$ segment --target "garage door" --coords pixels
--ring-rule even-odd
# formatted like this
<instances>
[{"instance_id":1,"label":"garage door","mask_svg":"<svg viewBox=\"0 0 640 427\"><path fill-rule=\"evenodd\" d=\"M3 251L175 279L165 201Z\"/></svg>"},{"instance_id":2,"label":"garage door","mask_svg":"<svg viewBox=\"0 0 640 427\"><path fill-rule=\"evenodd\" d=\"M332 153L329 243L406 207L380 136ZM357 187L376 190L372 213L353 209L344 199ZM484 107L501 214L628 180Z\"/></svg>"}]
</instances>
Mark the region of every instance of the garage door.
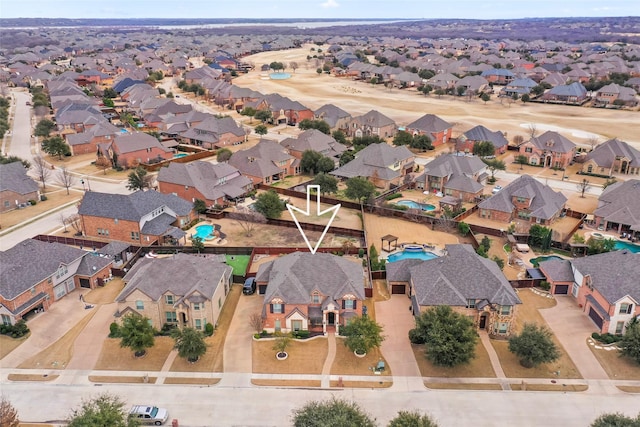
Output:
<instances>
[{"instance_id":1,"label":"garage door","mask_svg":"<svg viewBox=\"0 0 640 427\"><path fill-rule=\"evenodd\" d=\"M391 289L391 293L394 294L404 294L406 293L405 289L405 285L401 284L403 285L392 285Z\"/></svg>"},{"instance_id":2,"label":"garage door","mask_svg":"<svg viewBox=\"0 0 640 427\"><path fill-rule=\"evenodd\" d=\"M590 307L589 312L589 316L600 329L601 329L603 324L603 320L601 316L592 308L594 307Z\"/></svg>"},{"instance_id":3,"label":"garage door","mask_svg":"<svg viewBox=\"0 0 640 427\"><path fill-rule=\"evenodd\" d=\"M569 285L556 285L554 288L554 294L563 295L567 295L568 293L568 291Z\"/></svg>"}]
</instances>

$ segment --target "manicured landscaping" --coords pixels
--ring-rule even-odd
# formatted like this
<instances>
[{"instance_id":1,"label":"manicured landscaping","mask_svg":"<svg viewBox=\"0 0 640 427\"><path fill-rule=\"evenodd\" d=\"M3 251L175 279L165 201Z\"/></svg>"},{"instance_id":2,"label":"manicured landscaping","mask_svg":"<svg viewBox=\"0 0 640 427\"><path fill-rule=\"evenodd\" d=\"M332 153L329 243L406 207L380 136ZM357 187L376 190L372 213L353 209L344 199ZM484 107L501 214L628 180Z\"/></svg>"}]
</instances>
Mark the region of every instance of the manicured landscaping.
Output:
<instances>
[{"instance_id":1,"label":"manicured landscaping","mask_svg":"<svg viewBox=\"0 0 640 427\"><path fill-rule=\"evenodd\" d=\"M321 381L317 380L281 380L259 379L252 379L251 382L254 385L260 386L275 387L321 387Z\"/></svg>"},{"instance_id":2,"label":"manicured landscaping","mask_svg":"<svg viewBox=\"0 0 640 427\"><path fill-rule=\"evenodd\" d=\"M380 349L374 349L369 352L363 357L358 357L344 345L344 339L337 337L336 348L336 355L330 371L331 375L373 375L373 368L381 361L385 361L385 370L380 374L383 376L392 376L391 368L388 363L383 357Z\"/></svg>"},{"instance_id":3,"label":"manicured landscaping","mask_svg":"<svg viewBox=\"0 0 640 427\"><path fill-rule=\"evenodd\" d=\"M286 350L288 357L284 360L277 360L275 356L277 351L273 349L276 340L268 339L254 340L252 343L252 364L254 373L295 374L321 374L324 363L328 353L328 343L326 338L322 337L303 341L292 340Z\"/></svg>"},{"instance_id":4,"label":"manicured landscaping","mask_svg":"<svg viewBox=\"0 0 640 427\"><path fill-rule=\"evenodd\" d=\"M481 383L462 383L430 382L424 382L426 387L432 389L445 389L468 390L502 390L501 384Z\"/></svg>"},{"instance_id":5,"label":"manicured landscaping","mask_svg":"<svg viewBox=\"0 0 640 427\"><path fill-rule=\"evenodd\" d=\"M246 272L250 259L250 255L226 255L226 264L233 268L233 275L244 276Z\"/></svg>"},{"instance_id":6,"label":"manicured landscaping","mask_svg":"<svg viewBox=\"0 0 640 427\"><path fill-rule=\"evenodd\" d=\"M60 375L52 375L44 374L46 375L36 374L8 374L8 380L13 381L41 381L45 382L50 381L57 379Z\"/></svg>"},{"instance_id":7,"label":"manicured landscaping","mask_svg":"<svg viewBox=\"0 0 640 427\"><path fill-rule=\"evenodd\" d=\"M134 357L133 352L128 348L124 348L120 347L120 338L107 338L104 340L101 353L94 369L99 370L143 371L160 371L169 354L173 348L174 341L171 337L156 336L154 346L148 349L145 356L138 358Z\"/></svg>"},{"instance_id":8,"label":"manicured landscaping","mask_svg":"<svg viewBox=\"0 0 640 427\"><path fill-rule=\"evenodd\" d=\"M621 357L618 350L595 349L593 345L588 345L594 355L609 377L611 379L617 380L621 379L630 380L640 380L640 366L631 359L627 357Z\"/></svg>"},{"instance_id":9,"label":"manicured landscaping","mask_svg":"<svg viewBox=\"0 0 640 427\"><path fill-rule=\"evenodd\" d=\"M4 335L0 335L0 359L1 359L8 355L12 351L26 341L29 335L18 338L12 338L8 336Z\"/></svg>"},{"instance_id":10,"label":"manicured landscaping","mask_svg":"<svg viewBox=\"0 0 640 427\"><path fill-rule=\"evenodd\" d=\"M181 377L166 377L163 384L194 385L214 385L220 382L221 378L203 378Z\"/></svg>"},{"instance_id":11,"label":"manicured landscaping","mask_svg":"<svg viewBox=\"0 0 640 427\"><path fill-rule=\"evenodd\" d=\"M510 386L512 390L517 391L550 391L573 392L582 392L588 390L588 385L584 384L526 384L519 383L515 384L511 384Z\"/></svg>"},{"instance_id":12,"label":"manicured landscaping","mask_svg":"<svg viewBox=\"0 0 640 427\"><path fill-rule=\"evenodd\" d=\"M451 367L437 366L431 363L425 356L425 346L421 344L412 344L413 353L419 368L422 377L463 378L471 378L475 377L482 378L495 378L496 375L491 365L488 353L479 339L475 349L475 356L470 363Z\"/></svg>"},{"instance_id":13,"label":"manicured landscaping","mask_svg":"<svg viewBox=\"0 0 640 427\"><path fill-rule=\"evenodd\" d=\"M148 377L142 376L88 376L89 381L96 383L146 383L153 384L157 381L157 377Z\"/></svg>"}]
</instances>

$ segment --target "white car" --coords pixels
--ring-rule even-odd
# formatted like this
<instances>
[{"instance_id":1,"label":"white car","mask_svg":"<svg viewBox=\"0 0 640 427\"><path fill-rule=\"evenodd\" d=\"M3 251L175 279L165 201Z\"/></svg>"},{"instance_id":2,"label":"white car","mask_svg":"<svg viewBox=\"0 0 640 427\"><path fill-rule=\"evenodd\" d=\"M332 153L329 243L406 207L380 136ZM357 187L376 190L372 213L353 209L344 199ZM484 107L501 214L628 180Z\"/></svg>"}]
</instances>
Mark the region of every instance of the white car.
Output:
<instances>
[{"instance_id":1,"label":"white car","mask_svg":"<svg viewBox=\"0 0 640 427\"><path fill-rule=\"evenodd\" d=\"M131 408L129 413L129 417L137 420L140 424L145 425L156 425L158 426L163 424L167 421L168 417L168 412L166 409L153 406L145 405L136 405Z\"/></svg>"},{"instance_id":2,"label":"white car","mask_svg":"<svg viewBox=\"0 0 640 427\"><path fill-rule=\"evenodd\" d=\"M495 194L502 190L502 187L499 185L497 185L493 188L492 193Z\"/></svg>"}]
</instances>

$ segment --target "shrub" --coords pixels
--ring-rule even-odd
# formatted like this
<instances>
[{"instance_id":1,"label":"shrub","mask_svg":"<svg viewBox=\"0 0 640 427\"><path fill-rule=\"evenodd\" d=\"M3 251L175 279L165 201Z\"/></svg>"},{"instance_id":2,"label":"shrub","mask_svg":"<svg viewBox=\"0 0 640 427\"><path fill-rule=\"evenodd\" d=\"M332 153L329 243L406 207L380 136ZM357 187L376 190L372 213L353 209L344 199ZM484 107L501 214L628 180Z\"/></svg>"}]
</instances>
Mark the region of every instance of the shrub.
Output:
<instances>
[{"instance_id":1,"label":"shrub","mask_svg":"<svg viewBox=\"0 0 640 427\"><path fill-rule=\"evenodd\" d=\"M309 338L310 334L310 332L306 330L301 330L297 331L294 331L292 334L294 338L299 339L305 339Z\"/></svg>"},{"instance_id":2,"label":"shrub","mask_svg":"<svg viewBox=\"0 0 640 427\"><path fill-rule=\"evenodd\" d=\"M365 251L363 248L360 248L358 251L358 256L359 258L363 258Z\"/></svg>"},{"instance_id":3,"label":"shrub","mask_svg":"<svg viewBox=\"0 0 640 427\"><path fill-rule=\"evenodd\" d=\"M112 322L110 325L109 330L110 328L109 338L116 338L120 337L119 325L115 322Z\"/></svg>"},{"instance_id":4,"label":"shrub","mask_svg":"<svg viewBox=\"0 0 640 427\"><path fill-rule=\"evenodd\" d=\"M408 335L411 343L414 344L424 344L425 342L424 336L418 332L418 330L414 328L409 331Z\"/></svg>"},{"instance_id":5,"label":"shrub","mask_svg":"<svg viewBox=\"0 0 640 427\"><path fill-rule=\"evenodd\" d=\"M165 336L170 336L173 330L177 329L177 324L168 323L164 323L162 326L161 330L157 332L158 335Z\"/></svg>"},{"instance_id":6,"label":"shrub","mask_svg":"<svg viewBox=\"0 0 640 427\"><path fill-rule=\"evenodd\" d=\"M548 291L550 290L551 286L549 282L543 280L543 281L540 282L540 286L543 290Z\"/></svg>"},{"instance_id":7,"label":"shrub","mask_svg":"<svg viewBox=\"0 0 640 427\"><path fill-rule=\"evenodd\" d=\"M264 337L268 336L268 332L266 330L262 330L260 334L262 336L260 337Z\"/></svg>"},{"instance_id":8,"label":"shrub","mask_svg":"<svg viewBox=\"0 0 640 427\"><path fill-rule=\"evenodd\" d=\"M600 339L600 334L596 332L593 332L591 335L592 338L599 341Z\"/></svg>"},{"instance_id":9,"label":"shrub","mask_svg":"<svg viewBox=\"0 0 640 427\"><path fill-rule=\"evenodd\" d=\"M208 322L205 326L205 336L212 336L214 332L214 327L212 323Z\"/></svg>"},{"instance_id":10,"label":"shrub","mask_svg":"<svg viewBox=\"0 0 640 427\"><path fill-rule=\"evenodd\" d=\"M403 196L402 193L392 193L394 194L387 195L385 198L385 200L391 200L402 197Z\"/></svg>"},{"instance_id":11,"label":"shrub","mask_svg":"<svg viewBox=\"0 0 640 427\"><path fill-rule=\"evenodd\" d=\"M36 205L37 201L36 203L36 200L32 199L28 201L29 204L33 206Z\"/></svg>"},{"instance_id":12,"label":"shrub","mask_svg":"<svg viewBox=\"0 0 640 427\"><path fill-rule=\"evenodd\" d=\"M4 325L0 326L0 333L9 336L13 338L19 338L29 333L29 329L27 326L25 321L21 319L13 325Z\"/></svg>"}]
</instances>

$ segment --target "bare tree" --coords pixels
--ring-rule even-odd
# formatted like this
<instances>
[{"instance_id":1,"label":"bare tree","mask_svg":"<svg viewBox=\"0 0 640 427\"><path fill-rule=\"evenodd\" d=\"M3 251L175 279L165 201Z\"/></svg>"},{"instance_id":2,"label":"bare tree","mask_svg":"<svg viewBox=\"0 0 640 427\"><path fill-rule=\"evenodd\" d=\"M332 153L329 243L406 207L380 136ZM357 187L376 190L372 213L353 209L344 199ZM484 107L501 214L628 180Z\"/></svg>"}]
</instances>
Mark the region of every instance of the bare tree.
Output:
<instances>
[{"instance_id":1,"label":"bare tree","mask_svg":"<svg viewBox=\"0 0 640 427\"><path fill-rule=\"evenodd\" d=\"M81 218L79 214L74 214L67 216L65 219L65 223L69 226L74 230L76 235L82 235L82 225Z\"/></svg>"},{"instance_id":2,"label":"bare tree","mask_svg":"<svg viewBox=\"0 0 640 427\"><path fill-rule=\"evenodd\" d=\"M240 208L235 212L231 212L226 216L234 221L244 229L246 237L251 237L254 230L257 224L263 224L267 222L267 220L265 216L259 212L246 208Z\"/></svg>"},{"instance_id":3,"label":"bare tree","mask_svg":"<svg viewBox=\"0 0 640 427\"><path fill-rule=\"evenodd\" d=\"M106 175L106 170L110 168L111 168L112 164L111 165L111 160L105 156L99 156L96 160L95 165L99 168L103 170L103 174Z\"/></svg>"},{"instance_id":4,"label":"bare tree","mask_svg":"<svg viewBox=\"0 0 640 427\"><path fill-rule=\"evenodd\" d=\"M64 228L64 233L68 233L67 226L67 218L63 215L65 214L61 212L59 215L60 222L61 222Z\"/></svg>"},{"instance_id":5,"label":"bare tree","mask_svg":"<svg viewBox=\"0 0 640 427\"><path fill-rule=\"evenodd\" d=\"M249 316L249 323L252 328L257 332L255 333L260 333L263 329L263 322L262 317L260 313L254 313Z\"/></svg>"},{"instance_id":6,"label":"bare tree","mask_svg":"<svg viewBox=\"0 0 640 427\"><path fill-rule=\"evenodd\" d=\"M528 127L530 138L534 138L536 136L537 132L537 125L534 123L530 123L528 126Z\"/></svg>"},{"instance_id":7,"label":"bare tree","mask_svg":"<svg viewBox=\"0 0 640 427\"><path fill-rule=\"evenodd\" d=\"M444 206L440 215L437 222L438 226L444 231L449 231L453 230L456 225L454 218L454 213L452 209L447 206Z\"/></svg>"},{"instance_id":8,"label":"bare tree","mask_svg":"<svg viewBox=\"0 0 640 427\"><path fill-rule=\"evenodd\" d=\"M58 182L66 189L67 195L71 194L70 193L69 188L74 185L77 180L75 176L64 166L58 170L57 177Z\"/></svg>"},{"instance_id":9,"label":"bare tree","mask_svg":"<svg viewBox=\"0 0 640 427\"><path fill-rule=\"evenodd\" d=\"M46 182L51 174L51 170L49 165L42 156L39 155L33 158L33 169L38 179L42 183L43 189L46 189Z\"/></svg>"},{"instance_id":10,"label":"bare tree","mask_svg":"<svg viewBox=\"0 0 640 427\"><path fill-rule=\"evenodd\" d=\"M299 66L297 62L292 61L292 62L289 63L289 67L294 71L295 74L297 68L299 68Z\"/></svg>"},{"instance_id":11,"label":"bare tree","mask_svg":"<svg viewBox=\"0 0 640 427\"><path fill-rule=\"evenodd\" d=\"M512 143L513 141L514 145L519 146L524 142L524 137L521 135L515 135L512 139Z\"/></svg>"},{"instance_id":12,"label":"bare tree","mask_svg":"<svg viewBox=\"0 0 640 427\"><path fill-rule=\"evenodd\" d=\"M589 144L590 150L591 151L593 151L600 142L600 140L598 136L594 135L590 137L589 137L587 141L588 146Z\"/></svg>"},{"instance_id":13,"label":"bare tree","mask_svg":"<svg viewBox=\"0 0 640 427\"><path fill-rule=\"evenodd\" d=\"M0 400L0 426L5 427L18 427L20 424L17 411L12 405L10 401L6 397L2 396Z\"/></svg>"},{"instance_id":14,"label":"bare tree","mask_svg":"<svg viewBox=\"0 0 640 427\"><path fill-rule=\"evenodd\" d=\"M403 215L403 217L413 222L419 222L422 215L421 214L421 210L419 209L408 209Z\"/></svg>"},{"instance_id":15,"label":"bare tree","mask_svg":"<svg viewBox=\"0 0 640 427\"><path fill-rule=\"evenodd\" d=\"M591 187L590 181L586 180L588 179L584 179L576 185L578 190L581 194L581 198L582 198L586 197L584 196L585 192L589 190Z\"/></svg>"}]
</instances>

